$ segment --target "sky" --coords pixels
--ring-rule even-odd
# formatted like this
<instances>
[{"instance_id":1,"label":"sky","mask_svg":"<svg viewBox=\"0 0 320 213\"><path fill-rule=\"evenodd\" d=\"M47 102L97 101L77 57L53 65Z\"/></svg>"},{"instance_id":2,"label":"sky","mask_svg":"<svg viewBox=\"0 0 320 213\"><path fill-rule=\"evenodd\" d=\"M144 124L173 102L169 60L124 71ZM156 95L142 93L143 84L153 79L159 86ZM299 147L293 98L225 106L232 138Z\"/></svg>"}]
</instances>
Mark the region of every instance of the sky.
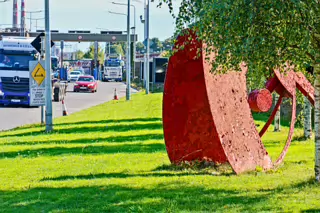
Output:
<instances>
[{"instance_id":1,"label":"sky","mask_svg":"<svg viewBox=\"0 0 320 213\"><path fill-rule=\"evenodd\" d=\"M84 0L50 0L50 24L52 30L58 30L61 32L66 32L69 30L89 30L93 32L99 33L101 29L96 28L102 28L103 30L126 31L126 27L127 19L125 15L117 15L109 13L108 11L127 14L127 6L116 5L111 3L113 1L120 3L128 3L124 0L92 0L88 1ZM157 8L157 0L154 3L150 2L150 38L157 37L161 40L171 37L174 31L174 20L171 15L167 6L165 5L161 8ZM132 4L136 6L136 32L138 36L138 41L142 41L144 36L144 27L140 20L140 15L144 15L144 5L143 0L131 0ZM0 3L0 24L12 24L12 0L5 3ZM44 10L44 0L26 0L26 11ZM71 48L85 50L89 45L89 43L80 43L82 44L73 43ZM44 17L44 12L41 13L33 14L31 18L35 19ZM44 20L37 20L38 29L44 29ZM174 5L175 11L177 11L181 0L175 0ZM131 17L131 26L133 26L134 14L132 8ZM36 21L32 20L32 29L35 30ZM27 29L30 27L30 20L27 19ZM18 0L19 10L20 8L21 0ZM29 18L30 16L27 12L27 18ZM20 12L19 14L19 24L20 22Z\"/></svg>"}]
</instances>

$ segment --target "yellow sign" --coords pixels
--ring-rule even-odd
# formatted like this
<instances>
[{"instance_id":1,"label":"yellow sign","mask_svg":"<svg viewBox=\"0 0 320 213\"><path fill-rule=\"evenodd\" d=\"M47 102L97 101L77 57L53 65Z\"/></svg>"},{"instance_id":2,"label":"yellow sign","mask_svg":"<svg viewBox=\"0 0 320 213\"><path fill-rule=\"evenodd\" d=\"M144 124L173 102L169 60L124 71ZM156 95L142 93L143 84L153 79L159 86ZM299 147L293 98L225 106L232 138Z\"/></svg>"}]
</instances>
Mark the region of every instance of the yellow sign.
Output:
<instances>
[{"instance_id":1,"label":"yellow sign","mask_svg":"<svg viewBox=\"0 0 320 213\"><path fill-rule=\"evenodd\" d=\"M31 74L33 78L37 83L40 86L45 79L46 75L46 71L45 70L40 63L38 63L35 68Z\"/></svg>"}]
</instances>

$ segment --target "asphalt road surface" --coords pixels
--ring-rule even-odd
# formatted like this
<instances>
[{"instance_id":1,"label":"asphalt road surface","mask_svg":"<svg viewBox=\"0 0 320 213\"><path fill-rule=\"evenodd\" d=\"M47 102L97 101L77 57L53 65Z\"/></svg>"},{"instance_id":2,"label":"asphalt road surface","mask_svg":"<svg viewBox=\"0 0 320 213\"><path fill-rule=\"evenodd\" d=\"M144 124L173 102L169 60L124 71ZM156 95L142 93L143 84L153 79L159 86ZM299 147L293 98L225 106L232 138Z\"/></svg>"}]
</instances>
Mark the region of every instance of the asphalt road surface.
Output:
<instances>
[{"instance_id":1,"label":"asphalt road surface","mask_svg":"<svg viewBox=\"0 0 320 213\"><path fill-rule=\"evenodd\" d=\"M114 90L116 87L117 91L118 97L124 97L126 93L126 86L124 83L108 82L98 82L98 89L97 93L82 92L78 93L73 93L73 84L69 82L67 93L65 100L67 110L69 114L80 111L87 108L101 104L108 101L112 100L114 96ZM40 108L12 107L0 107L0 131L7 130L28 124L39 123L41 122L41 112ZM53 116L58 117L62 116L62 107L61 102L53 102ZM132 89L132 93L136 93L136 90Z\"/></svg>"}]
</instances>

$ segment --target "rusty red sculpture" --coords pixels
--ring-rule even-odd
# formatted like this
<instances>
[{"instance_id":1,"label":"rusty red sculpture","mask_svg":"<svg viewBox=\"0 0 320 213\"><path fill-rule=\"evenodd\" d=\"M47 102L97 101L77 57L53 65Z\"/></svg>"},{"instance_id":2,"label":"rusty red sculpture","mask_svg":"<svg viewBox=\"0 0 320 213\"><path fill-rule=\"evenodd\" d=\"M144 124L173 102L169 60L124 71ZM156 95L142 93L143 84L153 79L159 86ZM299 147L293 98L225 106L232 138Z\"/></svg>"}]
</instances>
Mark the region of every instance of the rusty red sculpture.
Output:
<instances>
[{"instance_id":1,"label":"rusty red sculpture","mask_svg":"<svg viewBox=\"0 0 320 213\"><path fill-rule=\"evenodd\" d=\"M259 166L267 170L281 163L290 145L294 129L296 105L296 88L302 91L314 105L314 89L303 74L290 71L285 75L278 70L274 70L274 76L266 84L266 89L256 90L247 96L246 77L247 68L244 64L241 66L242 72L230 72L226 74L213 75L210 71L212 66L205 60L206 52L202 53L201 57L196 57L198 49L204 45L194 37L183 49L176 52L169 61L164 90L163 105L163 118L164 134L168 155L172 163L179 163L183 161L208 160L219 163L229 162L236 174L254 170ZM273 163L261 140L261 138L270 125L284 97L292 98L292 117L290 129L285 147L277 160ZM280 97L268 121L259 133L254 122L251 111L266 112L272 107L272 92L277 92ZM189 36L179 36L176 45L184 45Z\"/></svg>"}]
</instances>

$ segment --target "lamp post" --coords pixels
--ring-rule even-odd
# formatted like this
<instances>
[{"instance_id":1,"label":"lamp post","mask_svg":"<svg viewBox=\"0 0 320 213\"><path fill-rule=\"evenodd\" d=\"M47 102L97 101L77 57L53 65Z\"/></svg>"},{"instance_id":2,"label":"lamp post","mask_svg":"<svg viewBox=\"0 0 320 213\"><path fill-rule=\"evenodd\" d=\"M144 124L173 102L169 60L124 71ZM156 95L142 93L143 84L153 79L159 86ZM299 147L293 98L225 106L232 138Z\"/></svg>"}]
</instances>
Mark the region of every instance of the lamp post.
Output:
<instances>
[{"instance_id":1,"label":"lamp post","mask_svg":"<svg viewBox=\"0 0 320 213\"><path fill-rule=\"evenodd\" d=\"M150 67L149 60L149 50L150 52L149 43L149 0L145 0L144 3L144 19L143 19L141 14L140 19L141 21L144 25L144 35L145 39L144 42L145 46L144 59L144 82L146 90L146 94L149 94L149 65Z\"/></svg>"},{"instance_id":2,"label":"lamp post","mask_svg":"<svg viewBox=\"0 0 320 213\"><path fill-rule=\"evenodd\" d=\"M32 29L32 14L35 13L39 13L43 12L43 10L40 10L36 11L26 11L24 12L30 14L30 18L27 19L30 19L30 33Z\"/></svg>"},{"instance_id":3,"label":"lamp post","mask_svg":"<svg viewBox=\"0 0 320 213\"><path fill-rule=\"evenodd\" d=\"M126 73L126 80L127 84L126 93L126 100L128 101L132 98L130 97L131 95L131 64L130 49L131 44L130 33L130 9L129 4L130 6L130 0L128 0L128 9L127 14L120 13L109 11L109 13L113 14L122 15L126 15L127 17L127 53L126 62L127 60L126 66L127 64Z\"/></svg>"},{"instance_id":4,"label":"lamp post","mask_svg":"<svg viewBox=\"0 0 320 213\"><path fill-rule=\"evenodd\" d=\"M136 52L136 47L135 42L136 42L134 39L133 52L133 57L135 62L136 57L135 50ZM108 11L109 13L119 15L127 16L127 14L123 13L114 12L110 11ZM135 20L134 22L134 26L129 29L132 29L134 35L135 35L135 31L136 27L135 24ZM133 72L133 79L134 77L135 67L135 63L133 63L133 68L132 66ZM114 4L125 5L127 4L114 3ZM125 32L127 32L126 30Z\"/></svg>"},{"instance_id":5,"label":"lamp post","mask_svg":"<svg viewBox=\"0 0 320 213\"><path fill-rule=\"evenodd\" d=\"M43 20L46 18L40 18L32 19L31 17L26 19L30 19L30 24L33 19L35 22L36 20L36 31L38 26L37 24L38 19L39 20ZM31 32L31 27L30 30ZM32 25L30 25L30 26L31 26Z\"/></svg>"},{"instance_id":6,"label":"lamp post","mask_svg":"<svg viewBox=\"0 0 320 213\"><path fill-rule=\"evenodd\" d=\"M135 69L136 53L136 40L135 36L136 28L136 9L135 5L130 4L131 8L132 6L134 10L134 18L133 29L132 27L133 31L134 38L133 42L134 46L133 44L133 56L134 60L133 67L133 79L135 76ZM123 3L111 2L112 4L119 5L128 6L128 5Z\"/></svg>"},{"instance_id":7,"label":"lamp post","mask_svg":"<svg viewBox=\"0 0 320 213\"><path fill-rule=\"evenodd\" d=\"M106 59L107 47L108 49L108 55L110 55L111 47L110 49L111 42L106 42L105 45L105 55L104 60L106 60ZM109 29L103 28L96 28L96 29L109 31Z\"/></svg>"}]
</instances>

